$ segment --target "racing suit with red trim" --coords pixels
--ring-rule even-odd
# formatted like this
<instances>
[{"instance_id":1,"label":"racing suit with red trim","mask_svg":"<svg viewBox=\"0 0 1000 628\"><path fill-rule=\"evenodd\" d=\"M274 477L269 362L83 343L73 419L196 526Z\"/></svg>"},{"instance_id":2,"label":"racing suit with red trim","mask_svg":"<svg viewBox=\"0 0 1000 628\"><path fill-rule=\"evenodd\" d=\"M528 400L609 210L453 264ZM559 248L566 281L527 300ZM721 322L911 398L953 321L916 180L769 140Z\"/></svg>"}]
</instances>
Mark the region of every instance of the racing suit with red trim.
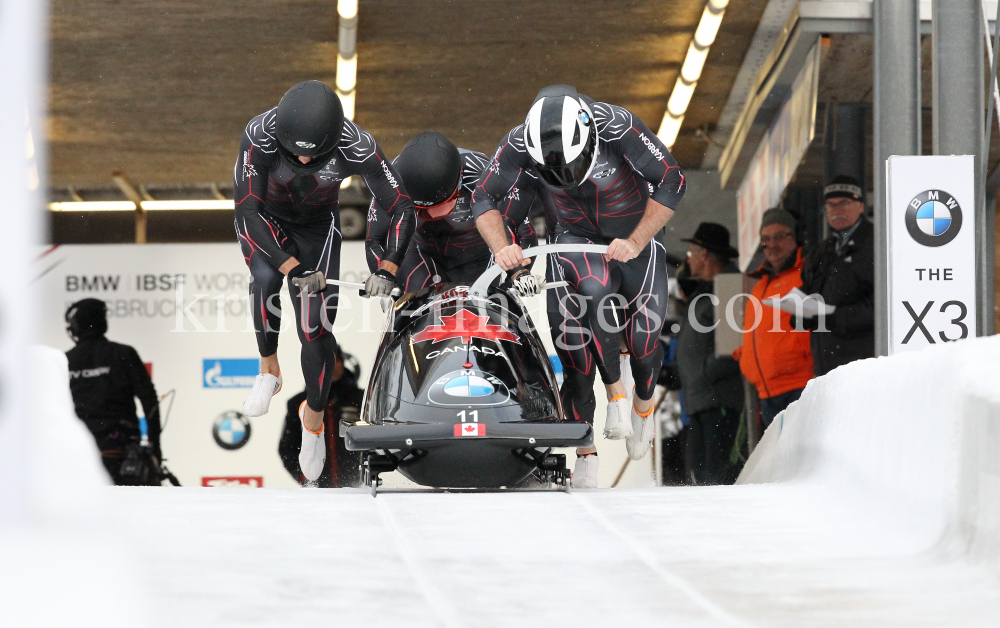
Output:
<instances>
[{"instance_id":1,"label":"racing suit with red trim","mask_svg":"<svg viewBox=\"0 0 1000 628\"><path fill-rule=\"evenodd\" d=\"M607 384L620 380L619 332L632 357L631 364L639 398L651 398L662 360L662 347L658 340L667 311L667 281L664 246L654 238L636 258L626 263L607 262L601 254L558 254L549 258L551 279L565 279L573 289L551 297L559 299L558 315L550 323L554 343L564 364L563 402L569 416L592 423L595 404L592 389L597 370ZM533 182L530 192L523 184L521 194L537 194L557 227L554 242L608 244L616 238L628 238L642 219L649 198L671 209L676 207L685 191L685 179L677 163L659 139L638 118L622 107L599 102L591 104L598 133L598 152L593 170L582 184L569 190L549 186L536 177L524 180L521 175L536 168L524 145L523 125L513 128L501 142L473 195L473 211L477 218L490 210L502 210L498 202L517 181ZM615 305L625 308L625 323L619 326L613 312ZM521 216L507 213L504 218L515 223ZM596 369L595 357L603 363L604 369Z\"/></svg>"},{"instance_id":2,"label":"racing suit with red trim","mask_svg":"<svg viewBox=\"0 0 1000 628\"><path fill-rule=\"evenodd\" d=\"M338 199L341 182L352 174L363 177L369 188L390 215L392 236L387 239L385 259L400 263L414 229L413 205L399 177L370 134L349 120L345 120L340 145L330 154L303 166L279 146L275 131L276 108L252 118L244 131L234 172L235 226L243 254L252 276L250 299L258 347L261 357L276 353L281 315L280 292L285 276L277 269L293 256L305 267L322 271L327 278L339 278L341 236ZM288 287L294 307L297 331L302 345L302 366L310 409L322 412L328 395L336 344L332 331L338 305L338 287L329 285L323 292L303 294L289 281Z\"/></svg>"}]
</instances>

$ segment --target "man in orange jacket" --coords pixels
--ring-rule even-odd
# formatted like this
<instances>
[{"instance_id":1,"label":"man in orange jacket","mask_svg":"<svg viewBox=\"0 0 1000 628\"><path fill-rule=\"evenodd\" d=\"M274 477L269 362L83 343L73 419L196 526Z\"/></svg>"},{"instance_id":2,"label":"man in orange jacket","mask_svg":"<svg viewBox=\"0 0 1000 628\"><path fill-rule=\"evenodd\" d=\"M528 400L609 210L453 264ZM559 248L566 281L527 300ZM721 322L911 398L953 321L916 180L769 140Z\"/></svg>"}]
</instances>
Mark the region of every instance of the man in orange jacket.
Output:
<instances>
[{"instance_id":1,"label":"man in orange jacket","mask_svg":"<svg viewBox=\"0 0 1000 628\"><path fill-rule=\"evenodd\" d=\"M763 214L760 235L765 262L747 275L759 279L752 290L753 300L748 300L744 316L744 333L742 347L733 354L739 360L742 373L756 388L760 399L761 417L765 427L790 404L799 398L805 385L814 376L809 332L794 330L790 313L774 309L765 304L765 300L784 296L793 289L801 286L802 253L795 236L796 221L790 213L774 207ZM762 313L758 324L754 327L757 309L754 300L761 305Z\"/></svg>"}]
</instances>

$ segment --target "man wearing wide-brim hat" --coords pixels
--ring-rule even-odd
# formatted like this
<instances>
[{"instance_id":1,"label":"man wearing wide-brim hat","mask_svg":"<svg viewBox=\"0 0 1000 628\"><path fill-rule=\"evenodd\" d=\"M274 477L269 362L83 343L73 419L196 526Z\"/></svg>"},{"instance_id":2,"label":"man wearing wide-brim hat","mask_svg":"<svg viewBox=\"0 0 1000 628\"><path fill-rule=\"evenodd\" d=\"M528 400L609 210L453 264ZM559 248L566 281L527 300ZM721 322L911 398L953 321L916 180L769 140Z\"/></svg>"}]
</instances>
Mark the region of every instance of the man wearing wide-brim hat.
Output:
<instances>
[{"instance_id":1,"label":"man wearing wide-brim hat","mask_svg":"<svg viewBox=\"0 0 1000 628\"><path fill-rule=\"evenodd\" d=\"M714 307L710 295L714 290L713 281L718 274L740 272L732 261L739 253L729 244L729 231L722 225L706 222L700 224L692 237L682 240L689 243L685 267L680 273L689 272L691 282L684 284L688 306L677 340L677 369L683 389L685 411L691 418L685 448L686 475L696 484L711 484L728 483L736 478L728 458L737 433L740 414L744 402L742 380L737 362L730 356L716 357L714 331L704 331L714 327Z\"/></svg>"}]
</instances>

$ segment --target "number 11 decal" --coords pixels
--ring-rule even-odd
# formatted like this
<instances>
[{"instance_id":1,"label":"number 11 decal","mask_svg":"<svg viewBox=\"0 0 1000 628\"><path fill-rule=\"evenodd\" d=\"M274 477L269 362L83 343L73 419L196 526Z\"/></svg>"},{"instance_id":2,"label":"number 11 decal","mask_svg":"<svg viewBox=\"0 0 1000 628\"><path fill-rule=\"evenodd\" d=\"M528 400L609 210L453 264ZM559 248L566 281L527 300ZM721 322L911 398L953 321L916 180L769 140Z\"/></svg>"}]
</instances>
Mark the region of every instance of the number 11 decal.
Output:
<instances>
[{"instance_id":1,"label":"number 11 decal","mask_svg":"<svg viewBox=\"0 0 1000 628\"><path fill-rule=\"evenodd\" d=\"M472 411L468 412L469 417L471 422L478 422L478 413L477 409ZM457 416L460 417L463 423L466 422L466 417L467 411L463 410L459 412L458 411Z\"/></svg>"}]
</instances>

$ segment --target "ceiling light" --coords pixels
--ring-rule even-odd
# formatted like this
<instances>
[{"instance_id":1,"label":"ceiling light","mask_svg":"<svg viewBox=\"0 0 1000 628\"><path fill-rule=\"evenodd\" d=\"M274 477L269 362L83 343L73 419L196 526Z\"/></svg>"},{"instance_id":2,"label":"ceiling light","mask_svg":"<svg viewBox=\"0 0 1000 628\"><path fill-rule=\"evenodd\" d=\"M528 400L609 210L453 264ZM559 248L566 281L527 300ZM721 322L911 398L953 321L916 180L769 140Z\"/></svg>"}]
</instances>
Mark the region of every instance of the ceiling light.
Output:
<instances>
[{"instance_id":1,"label":"ceiling light","mask_svg":"<svg viewBox=\"0 0 1000 628\"><path fill-rule=\"evenodd\" d=\"M178 200L156 201L141 201L142 208L148 211L176 210L234 210L234 201L228 200L207 199L205 200ZM81 211L87 212L92 211L134 211L136 208L134 203L130 201L91 201L87 202L59 202L49 203L49 210L58 212Z\"/></svg>"},{"instance_id":2,"label":"ceiling light","mask_svg":"<svg viewBox=\"0 0 1000 628\"><path fill-rule=\"evenodd\" d=\"M701 47L708 47L713 44L719 30L724 14L724 9L717 13L711 13L711 5L707 5L704 11L700 22L694 36L694 42Z\"/></svg>"},{"instance_id":3,"label":"ceiling light","mask_svg":"<svg viewBox=\"0 0 1000 628\"><path fill-rule=\"evenodd\" d=\"M342 104L345 118L349 120L353 120L355 109L355 92L351 91L350 93L346 94L338 92L338 96L340 97Z\"/></svg>"},{"instance_id":4,"label":"ceiling light","mask_svg":"<svg viewBox=\"0 0 1000 628\"><path fill-rule=\"evenodd\" d=\"M667 146L670 147L675 143L681 124L683 120L683 116L679 117L674 117L669 112L665 112L658 134L659 139Z\"/></svg>"},{"instance_id":5,"label":"ceiling light","mask_svg":"<svg viewBox=\"0 0 1000 628\"><path fill-rule=\"evenodd\" d=\"M49 203L49 210L58 212L67 211L135 211L135 204L130 201L93 201L91 202L59 202Z\"/></svg>"},{"instance_id":6,"label":"ceiling light","mask_svg":"<svg viewBox=\"0 0 1000 628\"><path fill-rule=\"evenodd\" d=\"M688 83L679 78L668 102L667 111L675 117L683 117L693 95L695 89L696 83Z\"/></svg>"},{"instance_id":7,"label":"ceiling light","mask_svg":"<svg viewBox=\"0 0 1000 628\"><path fill-rule=\"evenodd\" d=\"M337 61L336 84L337 88L343 92L351 92L355 89L356 83L357 57L356 53L351 59L346 59L338 54Z\"/></svg>"},{"instance_id":8,"label":"ceiling light","mask_svg":"<svg viewBox=\"0 0 1000 628\"><path fill-rule=\"evenodd\" d=\"M685 59L672 91L657 135L668 148L672 148L684 119L688 107L705 65L710 46L713 44L719 31L729 0L709 0L704 9L700 20L686 54Z\"/></svg>"},{"instance_id":9,"label":"ceiling light","mask_svg":"<svg viewBox=\"0 0 1000 628\"><path fill-rule=\"evenodd\" d=\"M701 75L708 53L709 48L698 48L693 43L690 47L681 70L681 76L687 83L697 83Z\"/></svg>"},{"instance_id":10,"label":"ceiling light","mask_svg":"<svg viewBox=\"0 0 1000 628\"><path fill-rule=\"evenodd\" d=\"M165 210L235 210L235 205L233 200L216 200L178 200L156 201L142 201L141 205L146 211Z\"/></svg>"},{"instance_id":11,"label":"ceiling light","mask_svg":"<svg viewBox=\"0 0 1000 628\"><path fill-rule=\"evenodd\" d=\"M356 16L358 11L358 0L338 0L338 13L341 18L346 19L350 19Z\"/></svg>"}]
</instances>

